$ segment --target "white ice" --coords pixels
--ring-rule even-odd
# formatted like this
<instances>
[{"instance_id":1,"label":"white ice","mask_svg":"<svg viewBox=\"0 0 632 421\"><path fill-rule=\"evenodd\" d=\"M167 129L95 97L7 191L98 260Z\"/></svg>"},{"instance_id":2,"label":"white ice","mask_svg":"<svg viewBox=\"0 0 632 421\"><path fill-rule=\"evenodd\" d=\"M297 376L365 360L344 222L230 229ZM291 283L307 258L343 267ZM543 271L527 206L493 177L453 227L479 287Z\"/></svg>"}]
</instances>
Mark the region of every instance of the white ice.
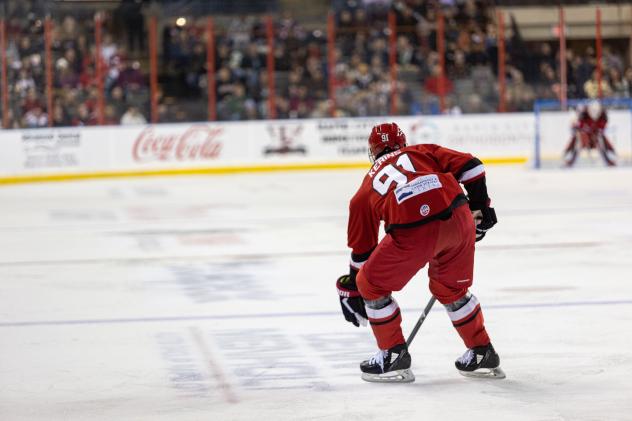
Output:
<instances>
[{"instance_id":1,"label":"white ice","mask_svg":"<svg viewBox=\"0 0 632 421\"><path fill-rule=\"evenodd\" d=\"M504 380L463 379L452 364L465 349L440 305L435 306L411 347L416 383L404 385L372 384L361 381L358 364L376 351L370 330L356 328L342 320L334 284L336 277L347 270L346 225L348 201L364 174L360 171L303 172L163 178L141 178L8 186L0 187L0 420L35 420L369 420L400 421L445 419L488 420L632 420L632 169L586 169L535 172L521 167L488 167L488 185L500 222L477 247L474 291L483 305L487 326L508 378ZM402 307L405 333L409 332L429 297L426 273L420 273L396 297Z\"/></svg>"}]
</instances>

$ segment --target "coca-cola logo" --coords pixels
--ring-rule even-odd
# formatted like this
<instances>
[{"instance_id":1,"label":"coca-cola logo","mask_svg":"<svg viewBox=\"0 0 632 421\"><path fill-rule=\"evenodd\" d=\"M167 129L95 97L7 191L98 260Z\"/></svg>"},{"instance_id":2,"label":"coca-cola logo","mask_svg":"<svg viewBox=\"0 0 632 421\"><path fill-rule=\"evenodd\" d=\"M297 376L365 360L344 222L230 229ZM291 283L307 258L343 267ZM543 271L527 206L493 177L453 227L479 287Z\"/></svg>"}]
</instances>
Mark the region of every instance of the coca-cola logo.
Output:
<instances>
[{"instance_id":1,"label":"coca-cola logo","mask_svg":"<svg viewBox=\"0 0 632 421\"><path fill-rule=\"evenodd\" d=\"M180 133L157 134L153 126L145 128L139 135L134 143L132 152L134 160L138 162L165 161L193 161L215 159L219 157L223 144L217 139L224 129L217 127L210 127L206 125L195 125Z\"/></svg>"}]
</instances>

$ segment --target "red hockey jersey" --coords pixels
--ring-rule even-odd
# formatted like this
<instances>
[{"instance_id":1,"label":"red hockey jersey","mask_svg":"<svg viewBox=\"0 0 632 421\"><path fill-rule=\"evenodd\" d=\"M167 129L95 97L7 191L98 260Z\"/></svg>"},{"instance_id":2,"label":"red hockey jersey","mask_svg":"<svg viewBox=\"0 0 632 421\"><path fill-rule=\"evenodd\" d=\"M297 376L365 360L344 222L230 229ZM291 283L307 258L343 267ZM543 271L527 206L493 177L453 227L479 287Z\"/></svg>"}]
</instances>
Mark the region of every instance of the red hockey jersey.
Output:
<instances>
[{"instance_id":1,"label":"red hockey jersey","mask_svg":"<svg viewBox=\"0 0 632 421\"><path fill-rule=\"evenodd\" d=\"M480 160L467 153L463 153L431 144L409 146L386 154L375 161L350 203L348 229L348 245L352 250L351 268L359 269L377 244L380 221L385 221L385 231L418 226L439 219L449 218L453 209L468 202L459 182L466 185L482 179L483 191L476 191L478 202L476 208L487 205L489 201L484 183L484 168Z\"/></svg>"},{"instance_id":2,"label":"red hockey jersey","mask_svg":"<svg viewBox=\"0 0 632 421\"><path fill-rule=\"evenodd\" d=\"M594 135L604 131L608 121L606 112L602 111L596 121L592 119L587 111L585 109L579 113L579 117L574 127L590 135Z\"/></svg>"}]
</instances>

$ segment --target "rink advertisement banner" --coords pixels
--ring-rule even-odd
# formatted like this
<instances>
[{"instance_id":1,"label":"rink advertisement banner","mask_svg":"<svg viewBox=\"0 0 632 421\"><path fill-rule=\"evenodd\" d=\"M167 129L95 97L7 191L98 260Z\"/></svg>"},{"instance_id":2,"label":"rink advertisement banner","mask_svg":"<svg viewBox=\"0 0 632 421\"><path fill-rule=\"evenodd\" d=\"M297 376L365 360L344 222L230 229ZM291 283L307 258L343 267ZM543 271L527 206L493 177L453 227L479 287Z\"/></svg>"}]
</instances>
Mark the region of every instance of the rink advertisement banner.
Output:
<instances>
[{"instance_id":1,"label":"rink advertisement banner","mask_svg":"<svg viewBox=\"0 0 632 421\"><path fill-rule=\"evenodd\" d=\"M136 126L83 127L21 130L5 130L0 132L0 178L5 179L24 177L44 178L48 175L71 176L75 174L102 176L122 174L183 172L208 169L239 170L292 167L333 167L347 164L360 165L367 163L367 139L373 125L383 121L394 121L405 131L409 144L436 143L455 149L467 150L483 158L527 157L532 149L534 120L531 113L518 114L449 116L423 116L388 118L355 118L171 124Z\"/></svg>"},{"instance_id":2,"label":"rink advertisement banner","mask_svg":"<svg viewBox=\"0 0 632 421\"><path fill-rule=\"evenodd\" d=\"M126 171L177 168L203 167L217 165L221 162L226 163L234 161L238 163L240 152L247 150L247 140L240 140L240 129L234 125L227 125L199 123L189 124L137 126L121 128L112 128L109 134L115 136L109 140L110 146L109 170L121 169ZM229 143L228 139L236 139Z\"/></svg>"},{"instance_id":3,"label":"rink advertisement banner","mask_svg":"<svg viewBox=\"0 0 632 421\"><path fill-rule=\"evenodd\" d=\"M224 148L224 143L222 137L224 129L218 126L211 126L200 124L168 132L161 132L158 126L148 126L135 136L131 150L132 160L137 163L148 163L163 162L171 164L179 162L211 161L219 159Z\"/></svg>"},{"instance_id":4,"label":"rink advertisement banner","mask_svg":"<svg viewBox=\"0 0 632 421\"><path fill-rule=\"evenodd\" d=\"M118 126L28 130L23 131L15 130L0 132L1 139L0 175L12 175L46 173L99 172L120 170L125 171L152 169L200 167L230 163L238 163L248 151L248 138L237 125L202 124L162 125L123 127ZM230 137L233 141L229 142L225 141Z\"/></svg>"},{"instance_id":5,"label":"rink advertisement banner","mask_svg":"<svg viewBox=\"0 0 632 421\"><path fill-rule=\"evenodd\" d=\"M497 115L431 116L407 117L399 117L385 120L396 122L406 134L409 144L430 143L437 143L450 148L470 151L483 157L501 158L508 156L522 156L527 157L531 150L534 134L534 122L532 114L522 113ZM368 156L367 143L369 133L374 125L384 121L384 118L341 118L314 120L268 122L265 132L267 140L264 150L264 157L279 156L308 157L314 158L343 160L350 159L364 159Z\"/></svg>"},{"instance_id":6,"label":"rink advertisement banner","mask_svg":"<svg viewBox=\"0 0 632 421\"><path fill-rule=\"evenodd\" d=\"M86 132L78 128L61 128L46 130L8 130L0 132L0 174L4 175L37 172L73 172L99 166L105 162L103 155L107 148L107 142L88 146L86 139Z\"/></svg>"},{"instance_id":7,"label":"rink advertisement banner","mask_svg":"<svg viewBox=\"0 0 632 421\"><path fill-rule=\"evenodd\" d=\"M436 143L452 149L467 151L482 158L496 158L522 156L526 157L530 155L534 132L534 121L531 113L509 113L500 115L494 114L426 117L422 116L408 118L404 120L403 128L407 134L410 143L414 144L427 143Z\"/></svg>"}]
</instances>

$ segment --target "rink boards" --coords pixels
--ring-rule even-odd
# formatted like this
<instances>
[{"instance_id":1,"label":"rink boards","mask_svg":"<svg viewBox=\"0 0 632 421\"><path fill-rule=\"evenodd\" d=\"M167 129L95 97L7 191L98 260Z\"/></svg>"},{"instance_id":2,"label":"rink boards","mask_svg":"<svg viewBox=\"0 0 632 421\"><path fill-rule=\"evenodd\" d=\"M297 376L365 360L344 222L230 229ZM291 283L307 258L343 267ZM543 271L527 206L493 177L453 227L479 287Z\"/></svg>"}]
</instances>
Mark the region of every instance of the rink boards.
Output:
<instances>
[{"instance_id":1,"label":"rink boards","mask_svg":"<svg viewBox=\"0 0 632 421\"><path fill-rule=\"evenodd\" d=\"M138 126L82 127L23 130L6 130L1 132L0 183L128 176L243 172L303 169L360 168L367 164L367 137L374 123L395 120L406 133L409 143L437 143L450 148L470 151L489 163L525 163L532 148L534 128L533 117L530 113L496 115L428 116L385 118L357 118L166 124Z\"/></svg>"}]
</instances>

